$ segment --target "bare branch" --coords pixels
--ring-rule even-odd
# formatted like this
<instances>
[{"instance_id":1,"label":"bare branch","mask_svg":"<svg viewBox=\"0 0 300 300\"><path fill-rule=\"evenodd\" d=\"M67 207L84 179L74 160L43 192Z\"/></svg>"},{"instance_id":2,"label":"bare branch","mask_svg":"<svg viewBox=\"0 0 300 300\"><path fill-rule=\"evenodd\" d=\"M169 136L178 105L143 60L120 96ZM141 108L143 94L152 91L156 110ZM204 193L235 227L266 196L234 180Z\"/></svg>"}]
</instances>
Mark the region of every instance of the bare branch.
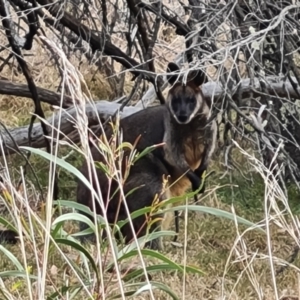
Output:
<instances>
[{"instance_id":1,"label":"bare branch","mask_svg":"<svg viewBox=\"0 0 300 300\"><path fill-rule=\"evenodd\" d=\"M95 106L89 103L86 107L86 112L90 126L97 125L99 114L101 120L103 121L114 114L124 105L116 103L102 100L95 103ZM58 113L50 118L45 122L57 129L60 116L61 118L61 132L60 139L63 135L67 135L74 142L79 142L79 137L74 128L74 120L71 116L76 117L76 109L70 108L62 112L62 116ZM280 97L297 96L291 84L279 81L278 77L269 77L266 81L266 85L268 93L279 101ZM203 85L203 93L205 98L216 101L224 96L223 88L218 84L214 82L210 82ZM250 86L250 79L246 79L241 82L239 94L246 98L252 93L256 96L261 96L259 79L255 79L254 86ZM9 132L19 146L28 146L28 139L25 138L28 131L28 126L24 126L24 127L13 129ZM34 124L32 132L32 146L39 148L44 147L45 143L42 132L38 124ZM4 132L2 132L6 153L14 153L15 147L8 134ZM120 117L123 118L144 108L141 106L125 106L120 113ZM298 92L300 92L300 88L298 88Z\"/></svg>"},{"instance_id":2,"label":"bare branch","mask_svg":"<svg viewBox=\"0 0 300 300\"><path fill-rule=\"evenodd\" d=\"M73 105L73 101L71 97L66 95L61 96L63 95L60 94L43 88L37 87L37 91L40 101L56 106L60 106L61 100L62 98L62 106L63 108L67 108ZM26 84L16 83L11 82L7 80L0 80L0 94L6 95L10 95L28 98L32 98L32 95L27 85Z\"/></svg>"},{"instance_id":3,"label":"bare branch","mask_svg":"<svg viewBox=\"0 0 300 300\"><path fill-rule=\"evenodd\" d=\"M61 13L61 8L59 4L56 4L49 0L38 0L38 3L44 6L51 14L55 18L60 15L60 19L57 22L68 28L78 36L79 36L84 40L89 43L93 51L103 51L107 55L112 57L116 61L120 63L125 67L133 74L137 76L142 73L134 69L140 67L139 63L127 55L117 47L110 42L105 40L105 44L101 41L101 37L91 30L85 25L76 21L70 14L64 11L62 16ZM149 79L149 75L145 75L143 72L144 79Z\"/></svg>"},{"instance_id":4,"label":"bare branch","mask_svg":"<svg viewBox=\"0 0 300 300\"><path fill-rule=\"evenodd\" d=\"M170 9L161 3L160 2L161 7L161 11L156 7L152 4L149 4L142 1L141 1L136 5L141 8L145 9L155 14L156 15L161 15L162 18L170 24L174 25L176 28L176 33L179 35L185 36L191 32L191 30L188 25L187 25L175 14L170 11Z\"/></svg>"}]
</instances>

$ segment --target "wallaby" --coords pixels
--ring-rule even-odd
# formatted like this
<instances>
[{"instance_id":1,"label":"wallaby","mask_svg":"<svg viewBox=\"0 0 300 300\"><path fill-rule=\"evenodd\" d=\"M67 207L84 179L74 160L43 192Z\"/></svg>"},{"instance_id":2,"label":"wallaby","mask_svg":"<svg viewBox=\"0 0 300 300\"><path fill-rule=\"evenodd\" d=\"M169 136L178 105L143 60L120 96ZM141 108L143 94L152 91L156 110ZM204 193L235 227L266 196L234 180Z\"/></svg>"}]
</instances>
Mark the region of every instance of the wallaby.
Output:
<instances>
[{"instance_id":1,"label":"wallaby","mask_svg":"<svg viewBox=\"0 0 300 300\"><path fill-rule=\"evenodd\" d=\"M160 191L162 186L162 174L169 175L170 191L169 196L181 196L192 186L193 190L197 190L201 183L201 175L206 169L214 149L216 136L216 125L214 121L208 124L211 104L206 102L199 86L205 81L205 75L200 71L192 78L190 77L185 86L179 79L179 74L173 74L180 70L176 64L169 63L167 72L173 72L167 76L169 82L172 86L169 91L166 104L145 109L121 120L120 125L123 135L123 141L133 144L139 135L140 137L135 149L141 151L150 146L164 142L164 146L153 151L150 158L145 158L145 162L141 161L140 165L132 166L128 180L132 183L131 188L136 184L132 178L138 178L142 182L146 184L147 194L140 190L139 196L132 194L130 199L126 199L129 204L135 203L131 207L136 209L151 205L154 195ZM92 208L87 188L80 182L78 188L77 201ZM106 195L106 189L107 180L99 169L98 176L102 194ZM115 217L117 202L112 202L107 213ZM94 161L101 160L97 151L92 150ZM112 133L109 128L106 132L108 139ZM158 162L158 172L155 176L153 168L156 168ZM167 229L169 221L167 217L166 225ZM143 170L138 169L145 164ZM152 180L156 184L151 186ZM166 197L165 193L162 198Z\"/></svg>"},{"instance_id":2,"label":"wallaby","mask_svg":"<svg viewBox=\"0 0 300 300\"><path fill-rule=\"evenodd\" d=\"M166 105L148 108L121 120L120 125L123 131L123 140L133 144L139 135L142 135L136 147L138 151L143 151L146 147L164 142L164 147L160 147L137 162L131 169L129 177L124 186L125 194L134 188L140 187L125 199L131 212L140 208L151 205L156 195L160 195L159 200L173 196L182 196L191 185L194 191L199 188L202 174L206 169L214 149L216 136L216 125L214 121L207 125L207 121L210 116L210 103L205 102L200 87L206 78L203 73L199 72L184 85L179 79L179 74L173 74L180 69L171 62L168 66L168 72L174 72L168 75L168 82L173 85L168 94ZM77 201L86 205L92 209L92 200L89 190L79 181L77 191ZM116 218L116 212L120 199L118 192L109 203L107 210L109 222L114 222ZM108 180L103 172L97 169L97 178L92 179L100 181L102 197L106 200L108 195L105 189L108 184ZM145 233L145 228L141 230L141 226L146 222L146 216L134 220L135 230L141 234ZM15 243L15 235L5 229L0 236L0 242L4 240ZM163 190L163 175L170 175L170 193ZM130 227L125 225L122 232L126 238L127 242L131 240L132 234ZM103 159L97 148L92 148L93 159L97 161ZM118 219L127 218L124 208L121 204ZM151 244L152 248L161 249L161 241L158 240ZM88 177L86 162L82 168L84 175ZM113 182L112 190L118 186ZM107 130L108 135L111 130ZM101 213L97 208L97 213ZM182 176L186 171L186 175Z\"/></svg>"},{"instance_id":3,"label":"wallaby","mask_svg":"<svg viewBox=\"0 0 300 300\"><path fill-rule=\"evenodd\" d=\"M137 137L141 134L141 138L136 148L140 151L151 145L165 142L165 147L157 149L151 154L137 162L132 168L128 180L124 186L125 194L134 187L143 186L126 198L130 211L150 205L154 199L156 194L160 194L160 199L169 197L163 191L163 185L162 181L163 175L170 175L171 188L169 196L176 196L183 195L192 183L192 187L195 191L200 185L201 174L206 168L215 144L215 123L206 124L210 114L209 109L210 104L205 102L199 87L204 81L204 75L200 72L184 86L180 81L176 82L178 75L170 74L167 79L173 86L169 92L166 105L149 108L121 120L124 141L134 143ZM79 182L77 196L78 202L83 203L92 208L91 197L88 190L83 184ZM114 223L116 215L116 208L119 202L118 193L109 204L107 211L109 221ZM104 187L109 183L106 176L98 169L98 179L101 184L101 190L104 199L107 198ZM11 243L16 242L14 233L4 230L0 236L0 241L4 240ZM131 228L125 226L122 233L125 233L128 242L132 237ZM138 231L146 219L141 217L134 224ZM167 66L169 72L179 71L178 67L171 63ZM92 151L94 159L98 160L100 153L94 147ZM121 207L118 219L126 218L124 207ZM83 166L83 172L87 177L87 167ZM158 242L152 246L159 248ZM186 172L186 176L177 181ZM117 187L115 182L112 190Z\"/></svg>"},{"instance_id":4,"label":"wallaby","mask_svg":"<svg viewBox=\"0 0 300 300\"><path fill-rule=\"evenodd\" d=\"M177 75L169 75L168 80L172 87L169 91L166 103L168 111L164 119L165 129L163 142L165 142L164 153L164 159L170 166L169 171L171 175L171 183L170 192L172 197L183 195L191 185L194 192L200 187L202 174L207 168L215 147L217 131L216 121L212 121L209 125L208 120L211 115L211 102L205 101L200 87L205 81L205 74L199 71L196 75L189 80L186 85L182 84ZM168 70L175 72L179 71L179 67L171 62L168 66ZM176 230L178 233L178 214L175 214L176 226ZM184 172L188 173L178 181ZM163 225L168 228L168 221ZM201 192L204 192L204 184Z\"/></svg>"}]
</instances>

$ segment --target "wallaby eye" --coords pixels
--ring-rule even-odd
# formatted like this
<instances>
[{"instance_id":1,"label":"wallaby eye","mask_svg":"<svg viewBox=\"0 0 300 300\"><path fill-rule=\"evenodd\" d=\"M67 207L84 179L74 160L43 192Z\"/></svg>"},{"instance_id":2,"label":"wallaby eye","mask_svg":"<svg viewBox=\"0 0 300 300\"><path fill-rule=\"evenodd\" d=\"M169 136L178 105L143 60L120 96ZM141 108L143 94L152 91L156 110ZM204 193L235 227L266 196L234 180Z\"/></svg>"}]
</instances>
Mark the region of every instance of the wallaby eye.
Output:
<instances>
[{"instance_id":1,"label":"wallaby eye","mask_svg":"<svg viewBox=\"0 0 300 300\"><path fill-rule=\"evenodd\" d=\"M189 97L188 99L188 103L193 104L197 103L196 102L196 101L195 97Z\"/></svg>"},{"instance_id":2,"label":"wallaby eye","mask_svg":"<svg viewBox=\"0 0 300 300\"><path fill-rule=\"evenodd\" d=\"M180 104L180 98L178 97L174 97L172 100L171 105L175 111L179 106Z\"/></svg>"}]
</instances>

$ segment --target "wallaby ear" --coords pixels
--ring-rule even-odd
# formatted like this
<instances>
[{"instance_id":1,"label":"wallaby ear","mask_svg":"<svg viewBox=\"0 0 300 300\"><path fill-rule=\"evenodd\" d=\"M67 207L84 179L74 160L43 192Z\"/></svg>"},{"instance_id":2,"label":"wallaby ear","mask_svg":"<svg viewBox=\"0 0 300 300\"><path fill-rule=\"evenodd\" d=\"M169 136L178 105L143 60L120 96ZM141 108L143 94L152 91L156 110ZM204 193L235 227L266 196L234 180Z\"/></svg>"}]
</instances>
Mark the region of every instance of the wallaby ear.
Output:
<instances>
[{"instance_id":1,"label":"wallaby ear","mask_svg":"<svg viewBox=\"0 0 300 300\"><path fill-rule=\"evenodd\" d=\"M179 66L176 64L172 62L171 61L168 65L167 69L167 73L172 73L180 70ZM167 75L167 79L170 85L174 84L177 79L179 75L180 74L173 74L171 75Z\"/></svg>"},{"instance_id":2,"label":"wallaby ear","mask_svg":"<svg viewBox=\"0 0 300 300\"><path fill-rule=\"evenodd\" d=\"M196 86L201 86L201 85L206 83L207 81L207 77L205 73L203 72L201 71L203 70L198 70L198 71L192 79L192 80Z\"/></svg>"}]
</instances>

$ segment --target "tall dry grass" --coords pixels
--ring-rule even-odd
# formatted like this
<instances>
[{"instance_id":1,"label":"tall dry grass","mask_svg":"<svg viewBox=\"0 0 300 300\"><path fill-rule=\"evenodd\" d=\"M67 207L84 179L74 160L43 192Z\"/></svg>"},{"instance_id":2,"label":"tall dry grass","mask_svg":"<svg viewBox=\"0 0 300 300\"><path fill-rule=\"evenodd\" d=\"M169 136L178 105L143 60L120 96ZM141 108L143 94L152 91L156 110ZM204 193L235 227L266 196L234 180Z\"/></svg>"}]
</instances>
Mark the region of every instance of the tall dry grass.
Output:
<instances>
[{"instance_id":1,"label":"tall dry grass","mask_svg":"<svg viewBox=\"0 0 300 300\"><path fill-rule=\"evenodd\" d=\"M183 254L183 263L177 263L166 253L162 254L151 250L143 249L145 242L160 236L166 237L173 236L173 232L156 232L140 238L135 237L134 241L129 245L117 245L106 217L97 216L86 208L75 202L63 200L57 201L61 212L57 213L53 209L52 193L53 189L53 173L57 167L62 168L84 182L91 190L97 202L104 208L104 201L86 178L75 168L65 160L59 157L58 150L60 142L56 142L58 128L52 128L51 139L53 152L51 155L42 150L23 147L23 149L41 157L50 163L47 193L45 199L45 206L39 211L33 210L29 204L25 180L23 176L23 191L16 190L10 179L9 168L4 156L4 163L5 171L3 176L7 191L2 197L10 213L10 223L4 218L0 219L1 223L19 233L20 241L16 247L0 246L3 256L4 266L6 270L0 273L3 298L8 299L55 299L59 298L70 299L76 299L84 297L91 299L126 299L132 297L136 299L164 299L168 297L175 299L186 299L190 288L187 283L190 277L202 274L201 267L191 266L187 263L189 254L188 245L188 211L195 211L213 215L219 218L223 217L256 228L254 224L236 216L236 214L210 207L185 204L177 208L185 211ZM68 141L63 142L64 147L76 152L86 160L92 163L92 159L88 143L88 124L85 112L85 105L93 100L90 94L86 94L88 89L82 76L76 67L70 63L61 49L50 40L43 38L46 43L58 54L62 68L64 85L67 85L73 99L77 114L73 120L80 135L81 141L80 147ZM116 149L112 148L108 140L99 140L99 151L105 151L109 165L107 169L111 171L122 190L122 179L118 174L118 164L114 163ZM180 293L174 291L174 286L161 278L161 274L167 274L172 271L175 277L182 278L180 286ZM81 234L95 232L97 242L93 245L82 245L77 238ZM180 199L169 199L160 205L157 212L165 212L174 210L174 208L166 209L168 204L180 200L188 199L192 194ZM90 228L84 232L75 231L77 221L86 222ZM78 212L78 209L95 216L95 224ZM135 160L146 153L139 154L132 148L131 160ZM101 230L105 230L109 236L104 242L101 237ZM131 226L138 212L127 219ZM95 164L91 163L90 173L95 172ZM145 208L138 213L145 213L153 208ZM122 222L118 222L117 226L122 226ZM118 137L121 141L122 137L119 133Z\"/></svg>"}]
</instances>

